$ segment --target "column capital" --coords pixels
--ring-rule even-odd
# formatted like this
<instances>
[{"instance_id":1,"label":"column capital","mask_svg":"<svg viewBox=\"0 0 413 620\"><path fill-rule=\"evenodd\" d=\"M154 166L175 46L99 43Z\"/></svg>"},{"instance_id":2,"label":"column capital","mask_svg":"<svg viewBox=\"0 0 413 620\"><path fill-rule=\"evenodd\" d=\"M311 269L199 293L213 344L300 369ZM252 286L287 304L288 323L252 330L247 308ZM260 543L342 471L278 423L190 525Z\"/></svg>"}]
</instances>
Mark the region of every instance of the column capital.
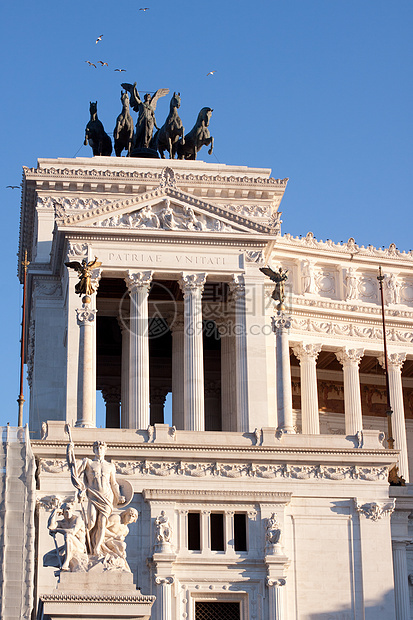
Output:
<instances>
[{"instance_id":1,"label":"column capital","mask_svg":"<svg viewBox=\"0 0 413 620\"><path fill-rule=\"evenodd\" d=\"M163 388L161 387L157 387L159 388L153 388L150 392L150 401L151 405L155 405L156 404L161 405L163 406L166 400L166 397L168 393L168 389L167 387Z\"/></svg>"},{"instance_id":2,"label":"column capital","mask_svg":"<svg viewBox=\"0 0 413 620\"><path fill-rule=\"evenodd\" d=\"M406 359L407 354L403 352L401 353L387 353L387 359L388 367L394 370L398 370L400 373L404 363ZM385 358L382 352L377 358L381 366L385 369Z\"/></svg>"},{"instance_id":3,"label":"column capital","mask_svg":"<svg viewBox=\"0 0 413 620\"><path fill-rule=\"evenodd\" d=\"M156 585L171 585L173 584L175 580L173 576L163 577L156 576L154 580Z\"/></svg>"},{"instance_id":4,"label":"column capital","mask_svg":"<svg viewBox=\"0 0 413 620\"><path fill-rule=\"evenodd\" d=\"M343 347L334 353L335 354L339 362L344 366L348 365L352 366L357 365L358 367L364 354L364 348L355 348Z\"/></svg>"},{"instance_id":5,"label":"column capital","mask_svg":"<svg viewBox=\"0 0 413 620\"><path fill-rule=\"evenodd\" d=\"M148 293L152 281L153 271L140 271L128 270L127 275L124 279L130 294L138 292L140 290L144 290Z\"/></svg>"},{"instance_id":6,"label":"column capital","mask_svg":"<svg viewBox=\"0 0 413 620\"><path fill-rule=\"evenodd\" d=\"M95 309L90 308L86 307L87 308L76 309L77 321L79 325L85 325L94 323L95 321L97 310Z\"/></svg>"},{"instance_id":7,"label":"column capital","mask_svg":"<svg viewBox=\"0 0 413 620\"><path fill-rule=\"evenodd\" d=\"M235 300L245 295L245 282L243 274L232 274L232 280L228 284L229 289L233 299Z\"/></svg>"},{"instance_id":8,"label":"column capital","mask_svg":"<svg viewBox=\"0 0 413 620\"><path fill-rule=\"evenodd\" d=\"M129 332L130 330L130 317L128 316L123 316L122 314L117 317L117 321L120 328L122 334L125 331Z\"/></svg>"},{"instance_id":9,"label":"column capital","mask_svg":"<svg viewBox=\"0 0 413 620\"><path fill-rule=\"evenodd\" d=\"M115 403L119 404L121 400L121 395L120 388L115 386L109 386L111 387L104 388L101 390L102 394L102 396L106 404L111 403Z\"/></svg>"},{"instance_id":10,"label":"column capital","mask_svg":"<svg viewBox=\"0 0 413 620\"><path fill-rule=\"evenodd\" d=\"M206 281L207 273L194 273L182 272L178 282L184 296L185 297L189 293L200 292L202 295L203 289Z\"/></svg>"},{"instance_id":11,"label":"column capital","mask_svg":"<svg viewBox=\"0 0 413 620\"><path fill-rule=\"evenodd\" d=\"M268 577L267 576L266 583L267 587L276 587L285 586L286 584L286 579L276 579Z\"/></svg>"},{"instance_id":12,"label":"column capital","mask_svg":"<svg viewBox=\"0 0 413 620\"><path fill-rule=\"evenodd\" d=\"M294 353L300 362L304 360L310 360L316 361L320 352L322 348L322 343L306 343L302 342L297 344L292 347Z\"/></svg>"},{"instance_id":13,"label":"column capital","mask_svg":"<svg viewBox=\"0 0 413 620\"><path fill-rule=\"evenodd\" d=\"M280 333L284 330L287 330L291 328L291 317L286 316L282 311L278 311L276 316L272 316L272 326L274 333Z\"/></svg>"},{"instance_id":14,"label":"column capital","mask_svg":"<svg viewBox=\"0 0 413 620\"><path fill-rule=\"evenodd\" d=\"M184 316L182 312L170 312L165 318L171 333L178 332L184 332Z\"/></svg>"}]
</instances>

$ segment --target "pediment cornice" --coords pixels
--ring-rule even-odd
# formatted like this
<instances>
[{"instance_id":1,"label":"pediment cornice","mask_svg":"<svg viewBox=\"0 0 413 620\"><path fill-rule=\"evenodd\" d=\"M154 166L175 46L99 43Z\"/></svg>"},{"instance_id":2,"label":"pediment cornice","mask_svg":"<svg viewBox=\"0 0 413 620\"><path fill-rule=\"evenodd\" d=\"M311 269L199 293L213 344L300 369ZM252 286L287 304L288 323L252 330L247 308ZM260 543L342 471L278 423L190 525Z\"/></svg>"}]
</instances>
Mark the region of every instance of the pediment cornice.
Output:
<instances>
[{"instance_id":1,"label":"pediment cornice","mask_svg":"<svg viewBox=\"0 0 413 620\"><path fill-rule=\"evenodd\" d=\"M58 227L73 226L94 226L99 222L117 214L131 213L145 206L150 206L165 199L169 199L179 204L188 206L200 213L225 221L228 225L236 227L236 232L250 232L266 234L274 234L274 228L245 217L213 203L191 195L175 187L167 186L163 187L159 186L154 190L119 200L92 202L90 208L84 208L80 211L68 213L63 205L56 200L52 198L55 207L56 221Z\"/></svg>"}]
</instances>

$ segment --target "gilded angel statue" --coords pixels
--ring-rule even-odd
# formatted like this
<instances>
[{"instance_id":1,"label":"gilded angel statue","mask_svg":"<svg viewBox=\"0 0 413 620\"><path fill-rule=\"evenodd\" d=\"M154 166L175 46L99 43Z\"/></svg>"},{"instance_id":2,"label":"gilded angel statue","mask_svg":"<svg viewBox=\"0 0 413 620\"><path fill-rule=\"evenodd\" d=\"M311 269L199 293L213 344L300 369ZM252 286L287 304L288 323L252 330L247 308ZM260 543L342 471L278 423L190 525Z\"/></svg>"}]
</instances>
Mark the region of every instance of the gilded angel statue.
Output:
<instances>
[{"instance_id":1,"label":"gilded angel statue","mask_svg":"<svg viewBox=\"0 0 413 620\"><path fill-rule=\"evenodd\" d=\"M141 99L135 84L121 83L122 88L130 93L130 104L134 111L138 113L138 117L135 130L135 139L134 148L150 148L150 143L152 139L154 127L159 130L155 118L155 112L158 99L168 94L170 89L158 89L152 97L149 93L144 95L144 102Z\"/></svg>"},{"instance_id":2,"label":"gilded angel statue","mask_svg":"<svg viewBox=\"0 0 413 620\"><path fill-rule=\"evenodd\" d=\"M93 270L101 266L102 263L97 260L96 256L93 261L88 262L87 259L82 259L81 264L77 261L66 262L65 265L69 268L73 269L79 273L79 282L76 284L75 289L76 294L89 296L97 291L92 283Z\"/></svg>"}]
</instances>

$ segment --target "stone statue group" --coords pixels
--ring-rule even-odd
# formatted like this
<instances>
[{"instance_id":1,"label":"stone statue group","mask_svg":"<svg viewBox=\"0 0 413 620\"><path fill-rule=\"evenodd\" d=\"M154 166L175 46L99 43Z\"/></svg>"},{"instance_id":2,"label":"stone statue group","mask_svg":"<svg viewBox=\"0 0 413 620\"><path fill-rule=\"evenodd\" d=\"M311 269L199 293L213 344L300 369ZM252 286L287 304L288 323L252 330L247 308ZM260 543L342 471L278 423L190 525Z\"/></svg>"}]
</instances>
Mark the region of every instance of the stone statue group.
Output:
<instances>
[{"instance_id":1,"label":"stone statue group","mask_svg":"<svg viewBox=\"0 0 413 620\"><path fill-rule=\"evenodd\" d=\"M165 158L165 151L169 153L169 158L188 159L195 160L198 152L202 146L210 146L208 153L212 155L213 147L213 139L208 128L213 109L205 107L200 110L195 124L191 131L185 135L183 124L179 116L178 111L181 102L180 93L174 93L170 102L170 110L164 124L159 128L156 122L155 115L156 105L159 98L168 94L170 89L158 89L152 96L146 93L142 102L135 81L134 85L123 82L121 94L122 110L117 119L113 135L115 155L119 158L125 149L127 156ZM84 145L90 144L94 156L110 156L112 152L112 140L105 130L97 115L97 102L90 102L90 120L86 127ZM132 117L130 113L130 106L138 115L135 130Z\"/></svg>"}]
</instances>

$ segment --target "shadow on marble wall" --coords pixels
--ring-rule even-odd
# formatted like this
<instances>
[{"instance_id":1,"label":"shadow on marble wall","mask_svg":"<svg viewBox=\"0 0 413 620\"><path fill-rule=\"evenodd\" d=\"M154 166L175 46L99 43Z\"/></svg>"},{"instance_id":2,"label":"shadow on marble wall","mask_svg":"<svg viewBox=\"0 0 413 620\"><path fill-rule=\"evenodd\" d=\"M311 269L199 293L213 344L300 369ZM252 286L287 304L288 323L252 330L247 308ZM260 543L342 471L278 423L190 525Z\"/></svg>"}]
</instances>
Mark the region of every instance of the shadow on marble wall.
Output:
<instances>
[{"instance_id":1,"label":"shadow on marble wall","mask_svg":"<svg viewBox=\"0 0 413 620\"><path fill-rule=\"evenodd\" d=\"M366 620L394 620L395 616L394 599L394 594L393 590L389 590L379 601L369 604L367 600L365 604L364 612L360 609L349 609L348 607L339 609L333 609L329 612L315 613L316 614L306 613L299 616L300 620L353 620L356 618L362 618Z\"/></svg>"}]
</instances>

